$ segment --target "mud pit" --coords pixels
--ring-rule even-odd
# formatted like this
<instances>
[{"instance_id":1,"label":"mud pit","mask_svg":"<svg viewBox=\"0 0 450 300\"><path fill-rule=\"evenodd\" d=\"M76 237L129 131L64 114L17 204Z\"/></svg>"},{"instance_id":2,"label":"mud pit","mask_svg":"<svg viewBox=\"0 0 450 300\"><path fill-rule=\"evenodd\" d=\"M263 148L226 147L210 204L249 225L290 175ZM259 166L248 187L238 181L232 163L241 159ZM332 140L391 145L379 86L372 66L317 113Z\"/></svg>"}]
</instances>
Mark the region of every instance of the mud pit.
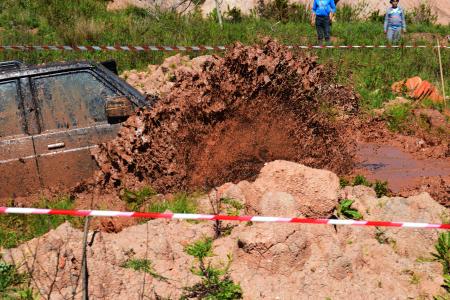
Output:
<instances>
[{"instance_id":1,"label":"mud pit","mask_svg":"<svg viewBox=\"0 0 450 300\"><path fill-rule=\"evenodd\" d=\"M223 58L213 57L203 63L200 71L182 69L174 71L175 83L169 93L158 101L152 110L141 110L125 124L117 139L102 145L93 154L101 169L96 176L96 182L104 186L133 188L148 185L163 193L178 190L208 189L231 181L254 179L265 162L281 159L302 163L311 167L331 170L339 174L349 172L353 166L354 143L343 138L339 133L343 123L338 119L358 111L358 96L351 88L332 84L333 71L317 63L316 58L304 55L295 56L286 48L271 40L267 40L260 46L247 47L237 43Z\"/></svg>"}]
</instances>

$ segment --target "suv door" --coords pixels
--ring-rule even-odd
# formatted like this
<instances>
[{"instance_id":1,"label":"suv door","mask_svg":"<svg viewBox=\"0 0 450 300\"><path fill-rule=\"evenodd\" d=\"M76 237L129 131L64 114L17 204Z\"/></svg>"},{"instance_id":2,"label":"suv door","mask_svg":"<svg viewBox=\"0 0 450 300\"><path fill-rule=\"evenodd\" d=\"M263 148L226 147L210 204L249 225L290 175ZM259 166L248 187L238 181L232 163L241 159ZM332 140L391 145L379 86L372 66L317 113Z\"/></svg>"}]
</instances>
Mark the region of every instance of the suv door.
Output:
<instances>
[{"instance_id":1,"label":"suv door","mask_svg":"<svg viewBox=\"0 0 450 300\"><path fill-rule=\"evenodd\" d=\"M105 102L111 97L121 96L119 92L96 74L89 70L78 71L32 77L32 91L39 113L40 133L34 137L35 146L39 171L44 187L49 188L55 188L59 190L75 185L83 179L91 177L96 167L95 163L90 154L90 149L101 143L114 138L121 124L108 124L105 112Z\"/></svg>"},{"instance_id":2,"label":"suv door","mask_svg":"<svg viewBox=\"0 0 450 300\"><path fill-rule=\"evenodd\" d=\"M24 104L21 95L21 89L19 80L0 81L0 198L8 198L18 196L24 196L29 194L36 193L40 190L40 185L34 148L32 138L27 132L28 128L24 112Z\"/></svg>"}]
</instances>

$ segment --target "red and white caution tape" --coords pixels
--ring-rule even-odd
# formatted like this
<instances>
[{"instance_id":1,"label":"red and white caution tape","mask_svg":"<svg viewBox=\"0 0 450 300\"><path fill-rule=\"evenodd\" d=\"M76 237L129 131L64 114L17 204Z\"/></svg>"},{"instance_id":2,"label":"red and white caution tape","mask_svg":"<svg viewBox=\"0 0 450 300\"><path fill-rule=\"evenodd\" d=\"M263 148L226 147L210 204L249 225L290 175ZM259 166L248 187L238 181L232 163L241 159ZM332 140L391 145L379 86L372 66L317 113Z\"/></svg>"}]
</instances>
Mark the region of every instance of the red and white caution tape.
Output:
<instances>
[{"instance_id":1,"label":"red and white caution tape","mask_svg":"<svg viewBox=\"0 0 450 300\"><path fill-rule=\"evenodd\" d=\"M373 221L340 220L336 219L315 219L293 218L278 217L256 216L236 216L220 215L198 214L162 213L130 212L111 211L89 210L68 210L50 209L28 208L6 207L0 207L0 214L15 214L38 215L62 215L84 217L90 216L97 217L118 217L139 218L162 219L187 220L208 220L212 221L217 220L229 221L250 222L295 223L323 225L336 225L359 226L399 227L408 228L443 229L450 229L450 224L435 224L425 223L403 222Z\"/></svg>"},{"instance_id":2,"label":"red and white caution tape","mask_svg":"<svg viewBox=\"0 0 450 300\"><path fill-rule=\"evenodd\" d=\"M116 52L114 51L137 52L162 51L166 52L217 51L224 51L230 47L226 46L168 46L148 45L134 46L130 45L122 46L118 45L114 46L79 46L57 45L9 45L1 46L0 44L0 51L4 51L8 50L13 51L88 51L92 52L107 51ZM425 48L438 48L438 46L424 45L335 45L326 46L316 45L289 45L288 49L390 49ZM442 46L439 48L450 49L450 46Z\"/></svg>"},{"instance_id":3,"label":"red and white caution tape","mask_svg":"<svg viewBox=\"0 0 450 300\"><path fill-rule=\"evenodd\" d=\"M90 52L99 51L122 51L133 52L164 51L168 52L173 51L223 51L228 47L222 46L164 46L150 45L134 46L130 45L122 46L118 45L114 46L78 46L56 45L13 45L1 46L0 44L0 51L8 50L19 51L92 51Z\"/></svg>"}]
</instances>

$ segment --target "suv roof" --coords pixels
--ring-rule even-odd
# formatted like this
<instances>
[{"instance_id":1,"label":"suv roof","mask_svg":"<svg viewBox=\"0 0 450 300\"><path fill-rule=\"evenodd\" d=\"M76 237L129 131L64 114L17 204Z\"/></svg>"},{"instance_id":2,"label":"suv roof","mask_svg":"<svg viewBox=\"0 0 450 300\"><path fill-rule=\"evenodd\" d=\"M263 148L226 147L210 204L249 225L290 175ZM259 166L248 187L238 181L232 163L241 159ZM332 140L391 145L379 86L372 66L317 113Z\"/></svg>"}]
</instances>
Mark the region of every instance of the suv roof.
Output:
<instances>
[{"instance_id":1,"label":"suv roof","mask_svg":"<svg viewBox=\"0 0 450 300\"><path fill-rule=\"evenodd\" d=\"M23 65L23 63L19 61L15 60L11 61L0 62L0 72L8 72L8 71L20 69Z\"/></svg>"},{"instance_id":2,"label":"suv roof","mask_svg":"<svg viewBox=\"0 0 450 300\"><path fill-rule=\"evenodd\" d=\"M120 78L113 72L100 63L89 61L80 61L66 62L48 63L40 65L28 65L16 60L10 61L0 62L0 81L11 79L18 79L22 77L42 75L72 71L91 69L99 73L104 77L107 77L114 85L118 85L120 89L124 89L136 99L142 105L146 106L150 104L140 92Z\"/></svg>"},{"instance_id":3,"label":"suv roof","mask_svg":"<svg viewBox=\"0 0 450 300\"><path fill-rule=\"evenodd\" d=\"M40 65L28 65L23 63L19 61L8 61L0 63L0 80L26 76L29 75L37 75L49 73L53 73L56 71L68 71L80 69L93 68L98 68L110 71L100 64L90 61L61 62L52 63L48 63Z\"/></svg>"}]
</instances>

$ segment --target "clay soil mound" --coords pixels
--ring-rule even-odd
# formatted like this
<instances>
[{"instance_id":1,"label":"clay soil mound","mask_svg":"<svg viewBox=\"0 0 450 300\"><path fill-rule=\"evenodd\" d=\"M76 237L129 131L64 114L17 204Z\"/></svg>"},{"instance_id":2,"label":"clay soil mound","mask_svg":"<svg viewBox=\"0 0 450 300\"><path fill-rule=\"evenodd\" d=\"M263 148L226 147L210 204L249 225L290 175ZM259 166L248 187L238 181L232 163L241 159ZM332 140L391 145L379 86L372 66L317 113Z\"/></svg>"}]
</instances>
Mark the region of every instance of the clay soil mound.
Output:
<instances>
[{"instance_id":1,"label":"clay soil mound","mask_svg":"<svg viewBox=\"0 0 450 300\"><path fill-rule=\"evenodd\" d=\"M224 223L222 228L231 226L229 234L213 240L212 256L205 258L205 265L222 269L227 267L231 279L242 288L244 300L269 299L430 299L446 292L443 288L442 265L431 258L439 232L433 229L382 228L314 225L271 223ZM205 222L195 223L178 220L151 220L146 223L127 228L118 233L90 232L86 251L89 274L89 299L181 299L186 287L191 287L202 279L193 274L200 263L185 251L186 246L198 240L214 236L216 223ZM198 199L200 213L210 214L215 211L209 202L230 197L242 205L236 214L247 215L256 211L263 215L329 217L341 198L354 200L352 207L361 213L364 220L407 221L438 223L448 216L448 210L437 203L426 193L408 198L394 197L377 198L374 190L364 186L339 188L339 177L329 171L313 169L287 161L275 161L266 165L253 183L246 181L225 184L209 194ZM21 272L29 273L31 287L44 299L81 299L82 284L81 275L83 233L67 223L14 249L0 249L0 254L7 263L15 263ZM131 261L149 264L144 268L126 268ZM229 207L224 204L220 212L225 214ZM194 299L207 299L208 295Z\"/></svg>"},{"instance_id":2,"label":"clay soil mound","mask_svg":"<svg viewBox=\"0 0 450 300\"><path fill-rule=\"evenodd\" d=\"M358 111L358 97L351 88L332 84L333 71L317 63L316 58L305 55L295 55L275 41L267 40L260 46L247 47L237 43L223 58L216 57L204 63L200 71L177 72L175 84L169 93L157 102L151 110L143 109L127 121L116 139L100 146L93 154L101 169L96 177L97 182L107 186L134 187L149 185L161 192L184 189L210 188L224 183L255 178L264 163L279 159L302 163L310 167L327 169L339 173L351 171L354 143L345 140L339 133L342 116Z\"/></svg>"}]
</instances>

